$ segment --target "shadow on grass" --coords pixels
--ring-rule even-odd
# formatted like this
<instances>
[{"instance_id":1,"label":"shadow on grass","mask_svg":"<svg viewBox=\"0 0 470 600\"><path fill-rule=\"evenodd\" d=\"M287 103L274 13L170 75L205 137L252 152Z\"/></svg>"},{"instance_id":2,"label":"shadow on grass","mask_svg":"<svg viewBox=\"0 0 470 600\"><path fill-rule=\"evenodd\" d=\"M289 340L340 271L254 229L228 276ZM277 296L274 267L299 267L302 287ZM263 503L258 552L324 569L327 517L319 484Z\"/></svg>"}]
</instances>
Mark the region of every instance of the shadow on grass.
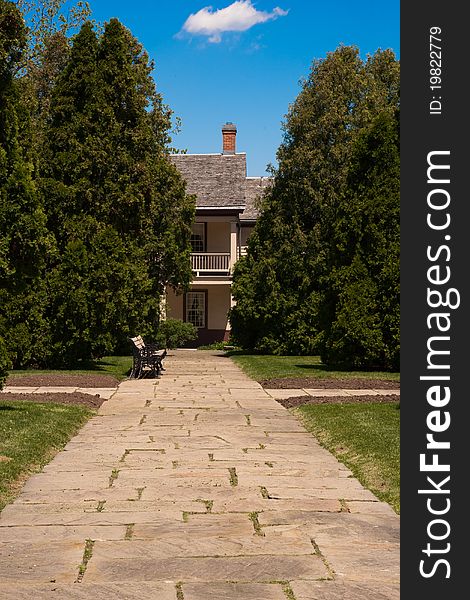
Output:
<instances>
[{"instance_id":1,"label":"shadow on grass","mask_svg":"<svg viewBox=\"0 0 470 600\"><path fill-rule=\"evenodd\" d=\"M321 362L317 364L298 364L292 365L296 368L313 371L338 372L343 371L349 373L373 373L378 371L385 372L383 369L378 367L376 368L356 367L346 365L327 365Z\"/></svg>"},{"instance_id":2,"label":"shadow on grass","mask_svg":"<svg viewBox=\"0 0 470 600\"><path fill-rule=\"evenodd\" d=\"M74 361L74 363L69 365L57 365L53 363L46 366L35 365L23 368L14 369L13 372L19 374L23 371L31 372L38 371L59 371L57 372L66 371L68 372L73 371L87 371L106 372L106 366L113 366L113 363L98 359L94 360L90 359L88 360L82 360Z\"/></svg>"},{"instance_id":3,"label":"shadow on grass","mask_svg":"<svg viewBox=\"0 0 470 600\"><path fill-rule=\"evenodd\" d=\"M327 365L319 360L316 364L306 363L301 363L292 365L293 367L306 370L329 371L337 371L346 370L352 372L356 371L361 372L373 372L379 370L379 367L373 367L369 368L361 367L355 367L347 365ZM254 350L249 350L235 349L233 350L228 350L224 352L223 356L229 357L234 356L265 356L275 358L281 358L285 356L289 357L294 355L283 355L267 354L266 352Z\"/></svg>"},{"instance_id":4,"label":"shadow on grass","mask_svg":"<svg viewBox=\"0 0 470 600\"><path fill-rule=\"evenodd\" d=\"M266 355L266 353L264 352L252 350L243 350L238 349L234 350L226 350L222 356L226 357L237 356L253 355L256 356Z\"/></svg>"},{"instance_id":5,"label":"shadow on grass","mask_svg":"<svg viewBox=\"0 0 470 600\"><path fill-rule=\"evenodd\" d=\"M118 378L122 378L122 376L127 379L132 371L132 365L125 371L121 371L118 364L112 360L106 360L106 358L101 359L89 360L80 361L72 367L63 367L56 370L61 371L92 371L97 374L103 374L113 376L117 376ZM116 371L120 371L122 374L120 374ZM118 355L116 358L120 358Z\"/></svg>"},{"instance_id":6,"label":"shadow on grass","mask_svg":"<svg viewBox=\"0 0 470 600\"><path fill-rule=\"evenodd\" d=\"M125 355L115 355L113 356L106 356L101 358L78 360L70 364L66 364L56 365L52 364L48 365L32 365L24 368L14 369L9 373L11 377L21 376L61 374L68 375L107 375L115 377L119 379L124 379L128 377L132 368L132 357Z\"/></svg>"},{"instance_id":7,"label":"shadow on grass","mask_svg":"<svg viewBox=\"0 0 470 600\"><path fill-rule=\"evenodd\" d=\"M90 359L88 360L80 360L68 366L59 366L54 368L54 370L61 371L88 371L105 372L107 371L106 366L114 366L112 362L109 362L103 359L92 360Z\"/></svg>"},{"instance_id":8,"label":"shadow on grass","mask_svg":"<svg viewBox=\"0 0 470 600\"><path fill-rule=\"evenodd\" d=\"M296 368L308 370L325 371L335 371L339 370L335 367L326 365L322 363L317 363L319 364L298 364L292 365Z\"/></svg>"}]
</instances>

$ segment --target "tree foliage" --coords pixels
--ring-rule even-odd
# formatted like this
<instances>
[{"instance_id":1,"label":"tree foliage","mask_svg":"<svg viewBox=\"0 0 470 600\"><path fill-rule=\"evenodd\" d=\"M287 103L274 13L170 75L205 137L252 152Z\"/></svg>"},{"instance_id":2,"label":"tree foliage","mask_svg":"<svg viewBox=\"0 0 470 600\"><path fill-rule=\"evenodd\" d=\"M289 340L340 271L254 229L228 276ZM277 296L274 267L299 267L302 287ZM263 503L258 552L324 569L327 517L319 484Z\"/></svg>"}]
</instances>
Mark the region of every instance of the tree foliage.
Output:
<instances>
[{"instance_id":1,"label":"tree foliage","mask_svg":"<svg viewBox=\"0 0 470 600\"><path fill-rule=\"evenodd\" d=\"M143 335L155 335L160 315L160 299L167 283L177 288L188 284L191 276L189 258L190 224L193 218L194 207L175 168L169 162L166 149L169 114L156 90L151 74L152 66L140 44L118 20L112 18L98 39L91 22L85 23L74 40L69 59L55 86L51 99L50 120L46 130L47 144L42 172L42 188L49 226L56 236L60 253L48 279L52 301L49 316L53 329L54 358L60 363L101 355L126 344L126 338L138 331Z\"/></svg>"},{"instance_id":2,"label":"tree foliage","mask_svg":"<svg viewBox=\"0 0 470 600\"><path fill-rule=\"evenodd\" d=\"M30 144L33 158L38 162L43 148L45 138L44 127L49 118L51 95L57 78L64 68L69 56L72 36L86 20L91 13L88 3L80 0L74 4L64 0L15 0L28 24L26 32L26 44L18 68L21 78L22 94L32 120L32 127L25 139Z\"/></svg>"},{"instance_id":3,"label":"tree foliage","mask_svg":"<svg viewBox=\"0 0 470 600\"><path fill-rule=\"evenodd\" d=\"M15 75L26 41L26 32L22 17L13 3L0 0L0 336L4 338L7 350L14 363L42 359L47 331L44 315L46 292L44 285L44 275L47 257L53 250L53 239L46 227L46 220L32 175L33 167L29 159L29 152L22 142L20 132L31 130L27 112L21 98L20 87Z\"/></svg>"},{"instance_id":4,"label":"tree foliage","mask_svg":"<svg viewBox=\"0 0 470 600\"><path fill-rule=\"evenodd\" d=\"M360 213L369 211L370 217L362 220L359 226L379 230L386 224L374 221L374 204L396 208L398 201L395 184L387 202L380 195L385 187L374 179L383 173L371 163L367 171L363 163L364 145L373 144L373 133L365 134L380 115L386 120L399 106L399 66L392 52L379 50L365 61L361 60L357 48L342 46L323 59L314 61L309 76L302 82L302 90L289 110L284 127L284 139L278 151L279 168L275 171L273 184L266 193L261 214L248 245L248 255L236 265L233 290L237 304L231 312L232 336L237 344L270 352L307 354L322 351L326 361L346 363L348 355L356 367L374 363L365 346L381 345L384 338L370 332L387 326L377 308L385 293L384 287L374 296L380 265L370 272L370 264L361 264L362 245L370 243L369 256L374 253L373 244L383 241L385 245L377 254L377 262L385 260L390 263L390 277L397 252L397 212L393 210L387 225L394 233L382 236L365 231L358 242L357 257L351 261L349 276L358 282L358 294L351 287L347 294L338 278L337 262L342 260L341 237L348 228L348 211ZM331 326L341 314L341 320L351 323L351 336L354 326L366 341L338 352L339 346L332 343L331 335L341 338L341 329ZM389 303L396 303L397 280L393 281L394 294ZM388 173L390 180L396 177L395 164ZM379 130L375 129L376 143L381 144ZM358 319L361 314L369 314L372 320ZM396 341L395 334L390 332L385 337ZM370 278L372 287L360 284ZM370 181L362 180L366 170ZM340 305L347 313L341 313Z\"/></svg>"},{"instance_id":5,"label":"tree foliage","mask_svg":"<svg viewBox=\"0 0 470 600\"><path fill-rule=\"evenodd\" d=\"M190 234L194 211L194 199L186 195L184 184L168 156L171 111L165 106L151 75L154 66L140 44L120 22L113 18L98 36L91 22L85 22L68 50L68 40L54 58L54 73L43 71L49 42L57 33L64 37L76 21L61 17L62 0L45 0L33 26L33 38L29 38L20 12L12 3L0 0L0 333L15 367L31 364L63 366L118 350L128 351L127 335L155 335L160 317L160 300L167 284L181 290L190 283ZM86 6L78 2L74 19L82 20ZM48 89L41 91L40 81L33 79L41 71ZM32 103L32 86L38 100L47 100L47 105Z\"/></svg>"},{"instance_id":6,"label":"tree foliage","mask_svg":"<svg viewBox=\"0 0 470 600\"><path fill-rule=\"evenodd\" d=\"M345 193L338 203L329 251L330 267L322 317L323 333L320 348L325 361L348 366L384 367L398 370L399 360L399 179L400 171L399 148L399 120L398 111L380 113L370 126L359 135L353 146Z\"/></svg>"},{"instance_id":7,"label":"tree foliage","mask_svg":"<svg viewBox=\"0 0 470 600\"><path fill-rule=\"evenodd\" d=\"M44 116L48 112L51 93L57 77L63 69L68 58L70 46L71 35L78 30L91 14L89 4L80 0L66 9L67 0L17 0L16 4L28 23L26 44L19 67L30 87L30 92L35 96L37 114Z\"/></svg>"}]
</instances>

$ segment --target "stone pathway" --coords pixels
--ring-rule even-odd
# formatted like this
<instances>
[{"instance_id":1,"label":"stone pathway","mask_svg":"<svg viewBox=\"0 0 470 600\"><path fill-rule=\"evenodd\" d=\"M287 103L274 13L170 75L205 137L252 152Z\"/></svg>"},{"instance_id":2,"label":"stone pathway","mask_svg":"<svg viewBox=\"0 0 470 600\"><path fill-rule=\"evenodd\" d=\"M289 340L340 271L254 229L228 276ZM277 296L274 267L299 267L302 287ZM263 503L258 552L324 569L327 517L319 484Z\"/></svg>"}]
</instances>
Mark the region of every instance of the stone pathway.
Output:
<instances>
[{"instance_id":1,"label":"stone pathway","mask_svg":"<svg viewBox=\"0 0 470 600\"><path fill-rule=\"evenodd\" d=\"M377 500L283 408L256 383L248 379L231 360L209 352L176 351L164 361L167 369L160 380L126 381L60 454L39 474L29 478L20 497L0 514L0 587L2 599L211 600L399 600L399 519L389 506Z\"/></svg>"}]
</instances>

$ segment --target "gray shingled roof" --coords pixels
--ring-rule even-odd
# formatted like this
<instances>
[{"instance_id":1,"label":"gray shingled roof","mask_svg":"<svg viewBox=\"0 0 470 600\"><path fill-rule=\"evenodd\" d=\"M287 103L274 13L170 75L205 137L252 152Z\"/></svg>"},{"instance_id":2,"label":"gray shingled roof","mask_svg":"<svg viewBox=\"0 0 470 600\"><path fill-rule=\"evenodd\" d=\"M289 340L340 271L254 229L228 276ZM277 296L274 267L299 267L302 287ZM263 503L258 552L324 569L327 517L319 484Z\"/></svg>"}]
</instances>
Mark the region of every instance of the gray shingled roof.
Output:
<instances>
[{"instance_id":1,"label":"gray shingled roof","mask_svg":"<svg viewBox=\"0 0 470 600\"><path fill-rule=\"evenodd\" d=\"M240 216L240 220L252 220L257 218L259 214L259 199L268 185L271 183L272 178L268 177L248 177L245 181L245 199L246 207L244 211Z\"/></svg>"},{"instance_id":2,"label":"gray shingled roof","mask_svg":"<svg viewBox=\"0 0 470 600\"><path fill-rule=\"evenodd\" d=\"M246 157L244 153L236 154L176 154L169 156L187 183L187 192L197 195L197 207L224 207L245 206Z\"/></svg>"}]
</instances>

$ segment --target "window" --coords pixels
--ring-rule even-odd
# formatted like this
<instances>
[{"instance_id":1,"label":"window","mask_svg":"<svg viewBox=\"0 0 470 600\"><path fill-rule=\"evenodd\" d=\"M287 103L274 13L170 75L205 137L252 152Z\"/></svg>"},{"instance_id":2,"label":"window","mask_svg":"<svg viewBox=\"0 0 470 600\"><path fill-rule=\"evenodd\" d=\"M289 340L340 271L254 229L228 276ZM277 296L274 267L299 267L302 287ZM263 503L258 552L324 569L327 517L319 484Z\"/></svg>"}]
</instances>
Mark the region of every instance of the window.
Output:
<instances>
[{"instance_id":1,"label":"window","mask_svg":"<svg viewBox=\"0 0 470 600\"><path fill-rule=\"evenodd\" d=\"M204 291L194 291L186 293L186 321L192 324L198 328L203 328L207 325L205 323L206 295Z\"/></svg>"},{"instance_id":2,"label":"window","mask_svg":"<svg viewBox=\"0 0 470 600\"><path fill-rule=\"evenodd\" d=\"M197 253L201 252L205 252L205 223L194 223L192 227L191 241L192 251Z\"/></svg>"}]
</instances>

